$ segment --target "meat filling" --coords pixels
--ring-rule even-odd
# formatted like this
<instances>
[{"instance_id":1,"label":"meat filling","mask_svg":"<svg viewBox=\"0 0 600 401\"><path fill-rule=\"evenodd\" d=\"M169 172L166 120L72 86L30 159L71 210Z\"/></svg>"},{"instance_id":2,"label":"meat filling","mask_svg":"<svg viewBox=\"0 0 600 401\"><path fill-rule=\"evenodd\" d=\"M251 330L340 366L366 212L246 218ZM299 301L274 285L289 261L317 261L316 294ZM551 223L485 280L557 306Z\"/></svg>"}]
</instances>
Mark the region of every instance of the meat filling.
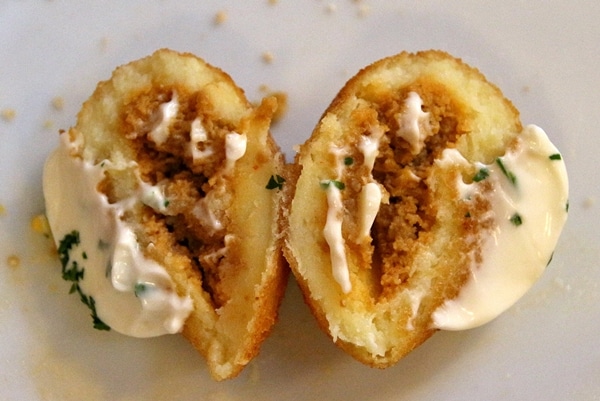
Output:
<instances>
[{"instance_id":1,"label":"meat filling","mask_svg":"<svg viewBox=\"0 0 600 401\"><path fill-rule=\"evenodd\" d=\"M139 171L137 179L146 184L161 188L165 200L163 206L143 205L135 211L144 223L135 231L143 249L162 246L165 251L175 250L186 258L199 272L204 290L209 294L216 309L228 301L228 294L221 290L220 285L232 239L225 229L228 225L226 210L230 204L230 196L225 189L226 135L235 131L235 125L216 114L208 99L201 93L187 93L183 88L166 88L158 92L153 90L137 94L123 107L119 130L130 143ZM108 179L103 181L100 188L112 203L122 198L118 190Z\"/></svg>"},{"instance_id":2,"label":"meat filling","mask_svg":"<svg viewBox=\"0 0 600 401\"><path fill-rule=\"evenodd\" d=\"M441 158L442 150L455 147L456 140L467 130L458 121L464 121L464 109L451 100L445 92L435 87L421 88L417 82L404 93L370 93L367 87L361 95L362 100L350 117L349 135L354 137L351 156L356 162L346 168L345 179L348 183L348 191L344 191L344 202L351 215L359 213L356 200L369 172L364 171L364 157L357 149L357 144L361 136L370 136L376 129L383 129L384 133L379 142L378 153L371 173L374 180L384 188L383 200L371 230L372 244L349 244L350 247L360 247L359 252L365 260L360 265L369 266L379 278L377 283L380 287L374 295L383 299L397 292L398 287L407 282L413 273L410 268L418 244L426 245L430 231L436 220L436 210L429 186L428 178L435 159ZM399 124L399 116L405 111L408 92L424 93L422 110L428 117L424 128L430 132L423 133L424 141L422 148L414 153L414 146L397 133L403 129ZM344 222L349 237L357 230L354 219L350 218Z\"/></svg>"}]
</instances>

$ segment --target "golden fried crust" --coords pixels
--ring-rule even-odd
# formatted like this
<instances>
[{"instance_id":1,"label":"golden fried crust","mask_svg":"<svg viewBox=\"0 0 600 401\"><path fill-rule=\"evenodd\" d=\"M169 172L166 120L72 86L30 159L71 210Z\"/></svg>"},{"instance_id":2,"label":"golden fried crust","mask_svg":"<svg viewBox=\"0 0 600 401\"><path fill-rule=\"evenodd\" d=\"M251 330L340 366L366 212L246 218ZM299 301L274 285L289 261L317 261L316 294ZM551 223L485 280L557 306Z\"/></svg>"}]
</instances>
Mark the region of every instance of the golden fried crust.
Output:
<instances>
[{"instance_id":1,"label":"golden fried crust","mask_svg":"<svg viewBox=\"0 0 600 401\"><path fill-rule=\"evenodd\" d=\"M323 330L343 349L366 365L383 368L393 364L432 335L431 313L446 300L454 298L467 278L470 254L477 258L480 233L488 223L484 216L490 205L483 196L467 201L460 199L456 183L464 176L472 176L475 171L462 171L467 167L449 166L439 162L445 149L455 148L470 162L488 163L503 153L522 128L517 110L480 72L443 52L429 51L414 54L404 53L381 60L365 68L347 82L324 113L308 141L300 149L285 197L288 214L284 252L309 306ZM348 161L342 168L343 236L352 290L345 294L333 278L329 246L323 234L329 203L321 182L334 177L340 170L340 157ZM396 134L400 128L398 117L408 107L405 102L411 92L418 94L423 103L422 111L428 113L427 128L429 132L422 149L414 153L409 142ZM383 188L383 199L367 240L357 239L360 190L371 178ZM378 130L383 131L373 169L369 171L359 144L363 136L373 137Z\"/></svg>"},{"instance_id":2,"label":"golden fried crust","mask_svg":"<svg viewBox=\"0 0 600 401\"><path fill-rule=\"evenodd\" d=\"M283 261L280 219L281 190L265 188L271 176L286 176L283 156L270 135L269 127L278 104L274 97L266 98L254 108L228 75L191 54L160 50L150 56L117 68L109 81L100 83L92 97L83 105L75 130L83 135L85 156L96 161L109 160L121 168L110 169L99 188L112 203L127 198L138 189L140 178L145 184L162 186L169 203L159 210L140 204L127 214L126 220L132 227L145 254L163 265L172 278L180 295L189 295L194 303L194 310L184 325L183 334L207 360L212 376L218 380L235 377L256 354L275 322L287 279L287 267ZM161 119L161 105L177 102L177 112L168 125L164 141L152 136ZM232 162L226 158L228 134L246 136L247 144L242 157ZM192 140L193 126L201 126L206 134L200 139Z\"/></svg>"}]
</instances>

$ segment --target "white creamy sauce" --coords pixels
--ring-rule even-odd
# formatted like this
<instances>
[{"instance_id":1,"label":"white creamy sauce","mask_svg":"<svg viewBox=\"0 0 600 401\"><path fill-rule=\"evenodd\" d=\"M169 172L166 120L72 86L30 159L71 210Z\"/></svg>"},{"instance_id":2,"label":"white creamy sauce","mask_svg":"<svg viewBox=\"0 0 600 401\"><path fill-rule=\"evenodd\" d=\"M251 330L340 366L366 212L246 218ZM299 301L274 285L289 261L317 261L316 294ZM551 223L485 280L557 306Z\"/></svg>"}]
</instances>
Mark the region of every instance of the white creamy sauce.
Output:
<instances>
[{"instance_id":1,"label":"white creamy sauce","mask_svg":"<svg viewBox=\"0 0 600 401\"><path fill-rule=\"evenodd\" d=\"M489 174L485 180L491 180L494 191L484 195L490 199L495 226L487 234L483 244L481 265L472 260L471 275L455 299L448 300L433 313L433 328L452 330L470 329L489 322L511 306L529 289L540 276L549 262L567 217L568 183L565 165L561 158L553 160L550 155L560 155L541 128L534 126L529 126L524 129L517 147L500 158L501 165L496 162L486 166L477 165L479 169L486 168ZM469 163L455 150L446 150L438 163ZM466 198L479 190L479 183L466 184L462 182L457 183L461 194Z\"/></svg>"},{"instance_id":2,"label":"white creamy sauce","mask_svg":"<svg viewBox=\"0 0 600 401\"><path fill-rule=\"evenodd\" d=\"M333 277L340 286L344 293L349 293L352 288L350 280L348 267L345 250L345 242L342 233L343 207L341 192L332 182L328 182L326 190L327 195L328 209L326 223L323 232L326 241L329 246Z\"/></svg>"},{"instance_id":3,"label":"white creamy sauce","mask_svg":"<svg viewBox=\"0 0 600 401\"><path fill-rule=\"evenodd\" d=\"M379 152L380 141L384 133L383 129L380 127L372 127L370 130L370 135L365 135L361 136L358 147L364 158L364 164L370 172L370 177L372 180L372 172L376 158Z\"/></svg>"},{"instance_id":4,"label":"white creamy sauce","mask_svg":"<svg viewBox=\"0 0 600 401\"><path fill-rule=\"evenodd\" d=\"M232 168L236 161L243 157L246 151L247 141L247 136L244 134L240 134L233 132L226 134L225 143L225 149L227 168L228 170Z\"/></svg>"},{"instance_id":5,"label":"white creamy sauce","mask_svg":"<svg viewBox=\"0 0 600 401\"><path fill-rule=\"evenodd\" d=\"M421 152L426 138L432 133L429 122L429 113L423 112L422 108L423 102L419 95L415 92L410 92L406 98L404 111L396 116L399 128L397 135L407 141L411 147L411 153L415 155Z\"/></svg>"},{"instance_id":6,"label":"white creamy sauce","mask_svg":"<svg viewBox=\"0 0 600 401\"><path fill-rule=\"evenodd\" d=\"M159 107L159 111L158 122L148 134L148 138L156 144L159 145L163 144L169 137L169 129L179 110L179 105L177 93L173 91L172 99L168 102L162 103Z\"/></svg>"},{"instance_id":7,"label":"white creamy sauce","mask_svg":"<svg viewBox=\"0 0 600 401\"><path fill-rule=\"evenodd\" d=\"M369 170L368 182L362 187L358 202L359 208L359 238L362 239L369 237L372 226L379 210L383 195L381 187L373 178L372 172L376 158L379 152L379 148L380 140L384 133L380 127L376 127L371 129L370 135L363 135L360 139L358 147L364 158L364 164Z\"/></svg>"},{"instance_id":8,"label":"white creamy sauce","mask_svg":"<svg viewBox=\"0 0 600 401\"><path fill-rule=\"evenodd\" d=\"M352 290L352 285L350 280L349 271L345 250L345 242L342 232L342 227L344 208L342 198L341 189L336 186L335 182L326 179L319 184L326 189L327 197L328 209L325 227L322 231L330 250L330 255L332 274L334 279L340 286L344 293L348 293ZM346 148L342 147L330 146L330 153L336 158L336 181L341 182L344 170L344 165L343 160Z\"/></svg>"},{"instance_id":9,"label":"white creamy sauce","mask_svg":"<svg viewBox=\"0 0 600 401\"><path fill-rule=\"evenodd\" d=\"M160 212L164 212L167 208L169 202L164 194L163 190L160 185L153 186L139 179L138 183L139 187L138 192L138 197L141 202L155 210Z\"/></svg>"},{"instance_id":10,"label":"white creamy sauce","mask_svg":"<svg viewBox=\"0 0 600 401\"><path fill-rule=\"evenodd\" d=\"M359 196L359 237L364 238L368 237L377 214L379 210L382 199L382 194L381 189L376 182L369 182L363 187Z\"/></svg>"},{"instance_id":11,"label":"white creamy sauce","mask_svg":"<svg viewBox=\"0 0 600 401\"><path fill-rule=\"evenodd\" d=\"M79 233L80 243L69 252L70 262L75 261L85 273L79 283L82 292L94 300L98 317L115 331L135 337L148 337L179 332L193 307L190 296L180 297L175 291L173 282L164 268L144 255L131 228L122 219L123 214L136 202L142 202L159 209L165 205L164 194L154 186L142 187L133 197L111 205L106 196L97 191L97 186L104 176L104 169L109 162L95 164L70 155L76 151L77 144L68 142L68 133L62 133L60 146L49 158L45 165L43 181L47 215L57 246L64 237L74 231Z\"/></svg>"},{"instance_id":12,"label":"white creamy sauce","mask_svg":"<svg viewBox=\"0 0 600 401\"><path fill-rule=\"evenodd\" d=\"M191 122L190 132L189 153L194 161L204 159L210 156L215 152L212 146L207 146L202 150L199 149L198 145L205 143L209 140L208 135L202 123L201 119L198 117Z\"/></svg>"}]
</instances>

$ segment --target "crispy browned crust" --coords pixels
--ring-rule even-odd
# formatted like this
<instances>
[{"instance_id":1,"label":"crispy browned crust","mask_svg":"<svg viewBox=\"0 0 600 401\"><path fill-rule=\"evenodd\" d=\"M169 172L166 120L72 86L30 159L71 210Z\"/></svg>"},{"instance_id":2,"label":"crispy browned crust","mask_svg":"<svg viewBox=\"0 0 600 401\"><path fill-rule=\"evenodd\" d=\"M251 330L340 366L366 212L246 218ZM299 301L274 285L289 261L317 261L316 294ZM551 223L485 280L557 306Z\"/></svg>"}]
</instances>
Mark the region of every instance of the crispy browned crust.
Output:
<instances>
[{"instance_id":1,"label":"crispy browned crust","mask_svg":"<svg viewBox=\"0 0 600 401\"><path fill-rule=\"evenodd\" d=\"M459 200L455 180L473 173L456 167L444 169L433 166L445 148L457 148L468 161L488 162L504 152L511 141L522 129L518 112L497 87L487 81L481 72L440 50L415 53L403 53L377 61L361 70L345 84L324 113L309 139L296 156L285 198L288 222L284 252L308 305L320 326L338 346L358 360L372 367L384 368L390 366L428 339L435 331L431 326L431 313L446 300L454 298L467 278L469 261L466 255L477 255L480 232L486 228L485 212L489 206L483 198L467 202ZM344 232L353 288L349 294L343 294L331 276L328 249L322 235L327 202L315 177L325 178L332 167L327 148L332 145L349 147L348 154L360 165L362 156L355 151L358 136L373 126L384 127L386 140L381 143L373 175L395 200L381 207L371 233L373 244L351 245L356 228L350 216L356 212L357 189L364 183L364 171L350 167L344 179ZM430 122L434 134L426 142L426 151L416 156L411 154L407 145L389 137L396 128L392 116L402 110L402 102L409 92L417 92L422 99L425 109L433 116ZM415 314L411 309L411 300L401 292L425 289ZM435 253L437 258L425 266L419 261L426 251ZM376 336L380 332L376 346L361 345L369 335ZM417 185L405 178L407 169L421 179ZM352 331L364 330L363 336ZM371 321L366 315L376 315Z\"/></svg>"}]
</instances>

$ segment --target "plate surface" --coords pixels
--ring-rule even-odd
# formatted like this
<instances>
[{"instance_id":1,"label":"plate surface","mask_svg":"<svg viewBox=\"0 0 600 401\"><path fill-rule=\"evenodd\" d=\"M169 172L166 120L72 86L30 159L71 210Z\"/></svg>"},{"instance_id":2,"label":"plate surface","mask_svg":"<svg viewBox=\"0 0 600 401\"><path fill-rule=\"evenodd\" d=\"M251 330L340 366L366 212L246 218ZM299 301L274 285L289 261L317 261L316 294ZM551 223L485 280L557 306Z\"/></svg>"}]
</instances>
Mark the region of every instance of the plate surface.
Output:
<instances>
[{"instance_id":1,"label":"plate surface","mask_svg":"<svg viewBox=\"0 0 600 401\"><path fill-rule=\"evenodd\" d=\"M9 400L273 400L429 400L600 399L600 287L600 181L596 172L600 147L600 51L600 2L548 0L543 6L517 0L489 2L469 1L302 1L144 1L112 2L14 1L0 1L0 348L0 398ZM318 330L292 279L282 307L280 320L258 357L233 381L213 383L203 361L179 335L141 341L92 329L85 307L67 293L69 286L60 279L60 268L47 239L30 228L32 218L44 212L40 178L44 160L57 143L57 130L71 127L82 102L91 94L98 80L107 79L116 66L146 55L161 47L192 52L228 72L253 101L260 98L266 87L288 93L289 110L273 133L291 161L293 145L304 142L335 93L358 69L378 59L404 50L443 49L479 68L521 110L523 122L542 126L564 155L571 180L570 216L551 265L536 286L508 312L484 327L464 332L441 332L392 368L382 371L366 368L340 351Z\"/></svg>"}]
</instances>

